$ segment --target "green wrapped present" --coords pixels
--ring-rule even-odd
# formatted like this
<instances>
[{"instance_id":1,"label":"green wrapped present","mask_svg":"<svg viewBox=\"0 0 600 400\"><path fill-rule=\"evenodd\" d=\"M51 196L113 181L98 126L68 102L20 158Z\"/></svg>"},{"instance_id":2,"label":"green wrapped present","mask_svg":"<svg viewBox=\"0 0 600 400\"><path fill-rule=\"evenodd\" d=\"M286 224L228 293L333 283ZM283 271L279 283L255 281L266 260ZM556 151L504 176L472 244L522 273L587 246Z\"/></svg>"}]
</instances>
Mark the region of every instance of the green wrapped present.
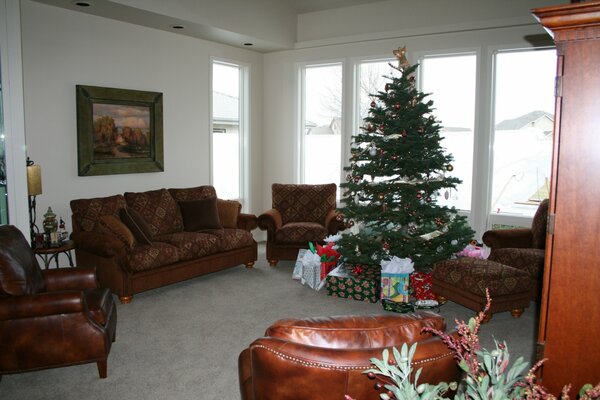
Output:
<instances>
[{"instance_id":1,"label":"green wrapped present","mask_svg":"<svg viewBox=\"0 0 600 400\"><path fill-rule=\"evenodd\" d=\"M355 299L355 300L374 303L379 301L381 284L380 281L381 268L378 266L364 266L357 274L357 269L353 269L351 274L347 272L342 264L327 275L325 285L328 295L336 297Z\"/></svg>"}]
</instances>

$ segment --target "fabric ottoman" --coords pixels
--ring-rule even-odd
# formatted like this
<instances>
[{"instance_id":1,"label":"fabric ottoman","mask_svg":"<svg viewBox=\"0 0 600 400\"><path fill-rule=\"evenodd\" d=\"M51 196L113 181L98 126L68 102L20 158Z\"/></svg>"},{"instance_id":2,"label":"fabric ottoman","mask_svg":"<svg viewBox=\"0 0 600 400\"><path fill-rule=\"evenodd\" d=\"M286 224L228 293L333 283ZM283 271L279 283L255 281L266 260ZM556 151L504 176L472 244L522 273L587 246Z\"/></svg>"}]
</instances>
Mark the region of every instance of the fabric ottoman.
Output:
<instances>
[{"instance_id":1,"label":"fabric ottoman","mask_svg":"<svg viewBox=\"0 0 600 400\"><path fill-rule=\"evenodd\" d=\"M535 283L527 272L496 262L478 258L463 257L456 259L443 261L435 264L433 272L432 288L440 303L450 300L478 312L484 309L486 302L486 288L488 289L492 300L491 307L486 320L490 319L492 314L497 312L510 311L514 317L519 317L528 306L531 298L530 294L532 288Z\"/></svg>"}]
</instances>

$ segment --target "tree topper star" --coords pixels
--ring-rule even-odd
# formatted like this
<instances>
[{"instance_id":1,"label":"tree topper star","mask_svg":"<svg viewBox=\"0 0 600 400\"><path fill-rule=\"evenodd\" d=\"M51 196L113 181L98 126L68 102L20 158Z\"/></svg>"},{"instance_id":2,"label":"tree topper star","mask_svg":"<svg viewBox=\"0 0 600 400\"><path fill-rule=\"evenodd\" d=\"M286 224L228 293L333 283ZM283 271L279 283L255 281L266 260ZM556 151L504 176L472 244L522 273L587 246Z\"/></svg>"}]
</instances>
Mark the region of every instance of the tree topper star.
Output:
<instances>
[{"instance_id":1,"label":"tree topper star","mask_svg":"<svg viewBox=\"0 0 600 400\"><path fill-rule=\"evenodd\" d=\"M406 47L404 46L405 47L400 47L396 50L393 51L394 57L395 55L398 59L400 68L406 68L410 67L410 64L407 59L406 54Z\"/></svg>"}]
</instances>

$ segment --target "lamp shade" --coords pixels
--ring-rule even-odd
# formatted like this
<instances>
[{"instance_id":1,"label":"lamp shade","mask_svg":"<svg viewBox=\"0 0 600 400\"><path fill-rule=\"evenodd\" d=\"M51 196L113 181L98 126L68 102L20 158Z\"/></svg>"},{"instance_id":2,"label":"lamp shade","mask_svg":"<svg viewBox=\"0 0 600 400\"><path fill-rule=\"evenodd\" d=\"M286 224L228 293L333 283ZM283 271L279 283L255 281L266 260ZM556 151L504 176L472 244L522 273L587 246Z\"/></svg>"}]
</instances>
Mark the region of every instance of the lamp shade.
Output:
<instances>
[{"instance_id":1,"label":"lamp shade","mask_svg":"<svg viewBox=\"0 0 600 400\"><path fill-rule=\"evenodd\" d=\"M27 168L27 178L28 196L34 196L42 194L41 165L28 165Z\"/></svg>"}]
</instances>

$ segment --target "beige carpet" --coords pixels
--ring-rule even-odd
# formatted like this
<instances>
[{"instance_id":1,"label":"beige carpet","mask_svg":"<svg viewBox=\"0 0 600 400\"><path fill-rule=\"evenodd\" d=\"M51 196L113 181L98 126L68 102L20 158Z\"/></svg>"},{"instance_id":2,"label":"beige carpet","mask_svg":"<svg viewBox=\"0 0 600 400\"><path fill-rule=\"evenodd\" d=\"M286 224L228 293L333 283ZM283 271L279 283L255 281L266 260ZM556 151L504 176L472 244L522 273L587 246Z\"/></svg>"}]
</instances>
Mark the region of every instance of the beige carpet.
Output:
<instances>
[{"instance_id":1,"label":"beige carpet","mask_svg":"<svg viewBox=\"0 0 600 400\"><path fill-rule=\"evenodd\" d=\"M108 379L98 379L96 364L90 364L12 375L5 375L0 383L0 399L46 400L85 399L183 399L239 399L237 368L237 358L242 349L262 334L269 324L280 318L333 315L384 313L380 305L328 297L325 291L316 292L291 279L293 262L280 262L276 269L266 263L263 246L259 246L259 259L255 267L249 270L241 266L137 295L129 306L118 303L117 339L108 358ZM534 302L521 318L515 319L508 313L497 314L482 330L482 341L486 347L493 347L492 335L501 340L506 340L514 358L521 355L531 360L533 354L537 319ZM474 314L470 310L449 302L440 309L451 327L455 318L467 319Z\"/></svg>"}]
</instances>

